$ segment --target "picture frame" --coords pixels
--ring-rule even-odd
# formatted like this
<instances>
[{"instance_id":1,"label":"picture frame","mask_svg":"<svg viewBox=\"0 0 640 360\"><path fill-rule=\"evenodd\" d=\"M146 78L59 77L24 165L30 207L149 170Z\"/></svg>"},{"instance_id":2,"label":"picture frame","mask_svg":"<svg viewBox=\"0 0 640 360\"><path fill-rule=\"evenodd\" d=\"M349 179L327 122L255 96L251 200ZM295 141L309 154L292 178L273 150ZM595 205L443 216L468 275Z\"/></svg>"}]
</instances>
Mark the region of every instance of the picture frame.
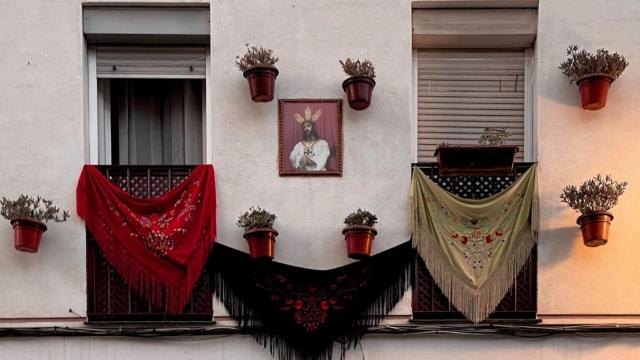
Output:
<instances>
[{"instance_id":1,"label":"picture frame","mask_svg":"<svg viewBox=\"0 0 640 360\"><path fill-rule=\"evenodd\" d=\"M278 107L279 176L342 176L343 162L342 99L279 99Z\"/></svg>"}]
</instances>

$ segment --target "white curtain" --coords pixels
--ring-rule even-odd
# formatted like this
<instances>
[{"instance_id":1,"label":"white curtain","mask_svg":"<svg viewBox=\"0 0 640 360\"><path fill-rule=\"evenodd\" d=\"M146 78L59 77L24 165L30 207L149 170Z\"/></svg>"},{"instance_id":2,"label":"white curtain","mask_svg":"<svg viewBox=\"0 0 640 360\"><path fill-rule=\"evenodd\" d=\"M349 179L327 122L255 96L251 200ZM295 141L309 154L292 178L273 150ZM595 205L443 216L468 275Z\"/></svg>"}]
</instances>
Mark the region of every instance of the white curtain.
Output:
<instances>
[{"instance_id":1,"label":"white curtain","mask_svg":"<svg viewBox=\"0 0 640 360\"><path fill-rule=\"evenodd\" d=\"M99 98L110 112L104 111L105 117L110 116L110 124L105 123L102 127L110 127L110 139L106 136L101 136L103 143L111 142L110 163L124 165L168 165L197 164L203 162L202 139L203 101L203 80L167 79L100 79L99 82L110 84L97 87L104 92Z\"/></svg>"}]
</instances>

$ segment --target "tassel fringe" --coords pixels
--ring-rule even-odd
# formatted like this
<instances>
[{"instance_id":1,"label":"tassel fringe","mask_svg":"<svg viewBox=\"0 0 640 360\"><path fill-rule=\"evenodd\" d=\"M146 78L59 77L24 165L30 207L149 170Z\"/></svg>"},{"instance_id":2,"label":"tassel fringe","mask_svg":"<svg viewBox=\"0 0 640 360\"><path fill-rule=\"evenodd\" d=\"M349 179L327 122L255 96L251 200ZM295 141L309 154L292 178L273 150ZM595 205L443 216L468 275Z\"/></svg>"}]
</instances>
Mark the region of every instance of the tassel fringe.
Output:
<instances>
[{"instance_id":1,"label":"tassel fringe","mask_svg":"<svg viewBox=\"0 0 640 360\"><path fill-rule=\"evenodd\" d=\"M334 353L334 342L338 342L340 346L339 359L343 360L348 350L354 348L358 344L368 327L377 325L384 317L401 299L404 293L412 283L415 259L413 251L408 251L406 258L399 267L392 267L393 263L383 263L375 264L385 270L378 272L385 275L384 284L374 285L375 294L366 293L361 296L368 300L361 306L362 310L354 312L352 318L344 328L337 328L331 332L332 338L328 339L322 336L315 338L311 333L306 341L299 343L287 338L286 332L279 331L273 324L265 323L263 316L257 308L260 301L269 301L265 298L255 298L244 291L244 285L234 284L235 280L252 284L252 278L238 279L238 273L228 269L231 274L225 276L225 269L216 270L210 271L216 296L224 305L231 316L238 322L238 326L243 329L254 338L257 343L268 349L271 355L280 360L304 359L309 360L332 360ZM217 260L212 260L212 267L229 266L220 264ZM345 321L343 319L333 319L329 313L328 324L333 320ZM293 332L300 332L305 330L293 328ZM214 250L214 254L222 245L218 244ZM341 318L352 314L340 314ZM281 321L277 325L283 326L285 322Z\"/></svg>"}]
</instances>

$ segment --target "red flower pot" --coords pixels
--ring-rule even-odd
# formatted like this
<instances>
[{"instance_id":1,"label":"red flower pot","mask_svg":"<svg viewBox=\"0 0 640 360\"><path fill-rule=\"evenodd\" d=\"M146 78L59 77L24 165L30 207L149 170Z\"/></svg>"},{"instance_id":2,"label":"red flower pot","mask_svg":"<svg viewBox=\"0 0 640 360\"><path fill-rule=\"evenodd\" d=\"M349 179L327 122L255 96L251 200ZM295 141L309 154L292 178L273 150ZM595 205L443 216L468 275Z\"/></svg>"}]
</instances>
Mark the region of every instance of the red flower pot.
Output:
<instances>
[{"instance_id":1,"label":"red flower pot","mask_svg":"<svg viewBox=\"0 0 640 360\"><path fill-rule=\"evenodd\" d=\"M274 256L275 243L275 239L279 232L271 228L257 228L246 231L243 236L248 242L251 258L255 260L259 259L264 260L272 260Z\"/></svg>"},{"instance_id":2,"label":"red flower pot","mask_svg":"<svg viewBox=\"0 0 640 360\"><path fill-rule=\"evenodd\" d=\"M610 84L613 82L613 78L607 73L596 73L582 76L577 81L581 96L582 107L586 110L598 110L605 107Z\"/></svg>"},{"instance_id":3,"label":"red flower pot","mask_svg":"<svg viewBox=\"0 0 640 360\"><path fill-rule=\"evenodd\" d=\"M378 232L374 227L363 225L352 225L344 228L342 232L346 239L348 256L354 259L362 259L370 256L373 241Z\"/></svg>"},{"instance_id":4,"label":"red flower pot","mask_svg":"<svg viewBox=\"0 0 640 360\"><path fill-rule=\"evenodd\" d=\"M342 88L346 93L350 107L355 110L363 110L369 107L371 101L373 89L376 83L372 78L363 76L355 76L347 79L342 83Z\"/></svg>"},{"instance_id":5,"label":"red flower pot","mask_svg":"<svg viewBox=\"0 0 640 360\"><path fill-rule=\"evenodd\" d=\"M260 66L255 66L243 72L243 75L248 81L252 100L256 102L268 102L274 99L275 80L279 73L278 69L270 65L258 65Z\"/></svg>"},{"instance_id":6,"label":"red flower pot","mask_svg":"<svg viewBox=\"0 0 640 360\"><path fill-rule=\"evenodd\" d=\"M608 240L609 230L610 224L613 219L613 215L607 212L600 211L582 215L578 217L577 222L580 226L585 246L594 247L605 245Z\"/></svg>"},{"instance_id":7,"label":"red flower pot","mask_svg":"<svg viewBox=\"0 0 640 360\"><path fill-rule=\"evenodd\" d=\"M47 226L42 222L30 219L22 218L15 219L10 222L14 230L14 238L15 248L20 251L34 253L38 251L41 239L42 233L47 230Z\"/></svg>"}]
</instances>

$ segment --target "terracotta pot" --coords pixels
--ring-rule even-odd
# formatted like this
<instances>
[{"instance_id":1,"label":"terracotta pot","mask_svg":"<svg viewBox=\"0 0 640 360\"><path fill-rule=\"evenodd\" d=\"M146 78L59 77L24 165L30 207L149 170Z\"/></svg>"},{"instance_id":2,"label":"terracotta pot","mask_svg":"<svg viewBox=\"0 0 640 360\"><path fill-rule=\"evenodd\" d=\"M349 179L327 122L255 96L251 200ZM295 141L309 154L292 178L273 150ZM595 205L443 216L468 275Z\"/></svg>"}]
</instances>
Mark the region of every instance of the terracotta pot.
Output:
<instances>
[{"instance_id":1,"label":"terracotta pot","mask_svg":"<svg viewBox=\"0 0 640 360\"><path fill-rule=\"evenodd\" d=\"M258 65L260 66L255 66L243 72L243 76L248 80L252 101L257 102L268 102L274 99L275 80L279 73L278 69L276 67L269 65Z\"/></svg>"},{"instance_id":2,"label":"terracotta pot","mask_svg":"<svg viewBox=\"0 0 640 360\"><path fill-rule=\"evenodd\" d=\"M369 107L371 101L373 89L376 83L372 78L363 76L355 76L347 79L342 83L342 89L346 92L349 104L352 109L360 111Z\"/></svg>"},{"instance_id":3,"label":"terracotta pot","mask_svg":"<svg viewBox=\"0 0 640 360\"><path fill-rule=\"evenodd\" d=\"M577 222L580 226L585 246L594 247L605 245L608 240L609 230L610 224L613 219L613 215L607 212L600 211L582 215L578 217Z\"/></svg>"},{"instance_id":4,"label":"terracotta pot","mask_svg":"<svg viewBox=\"0 0 640 360\"><path fill-rule=\"evenodd\" d=\"M613 78L607 73L596 73L582 76L577 81L581 96L582 107L586 110L598 110L605 107L610 84L613 82Z\"/></svg>"},{"instance_id":5,"label":"terracotta pot","mask_svg":"<svg viewBox=\"0 0 640 360\"><path fill-rule=\"evenodd\" d=\"M245 232L243 236L247 241L249 245L250 255L253 260L272 260L274 256L275 244L275 240L279 232L271 228L255 228Z\"/></svg>"},{"instance_id":6,"label":"terracotta pot","mask_svg":"<svg viewBox=\"0 0 640 360\"><path fill-rule=\"evenodd\" d=\"M42 222L25 218L18 218L20 219L15 219L10 222L14 230L14 245L17 250L27 252L34 253L38 251L41 239L42 233L47 230L47 226Z\"/></svg>"},{"instance_id":7,"label":"terracotta pot","mask_svg":"<svg viewBox=\"0 0 640 360\"><path fill-rule=\"evenodd\" d=\"M352 225L344 228L342 232L346 239L348 256L354 259L362 259L370 256L373 241L378 232L374 227L362 225Z\"/></svg>"}]
</instances>

